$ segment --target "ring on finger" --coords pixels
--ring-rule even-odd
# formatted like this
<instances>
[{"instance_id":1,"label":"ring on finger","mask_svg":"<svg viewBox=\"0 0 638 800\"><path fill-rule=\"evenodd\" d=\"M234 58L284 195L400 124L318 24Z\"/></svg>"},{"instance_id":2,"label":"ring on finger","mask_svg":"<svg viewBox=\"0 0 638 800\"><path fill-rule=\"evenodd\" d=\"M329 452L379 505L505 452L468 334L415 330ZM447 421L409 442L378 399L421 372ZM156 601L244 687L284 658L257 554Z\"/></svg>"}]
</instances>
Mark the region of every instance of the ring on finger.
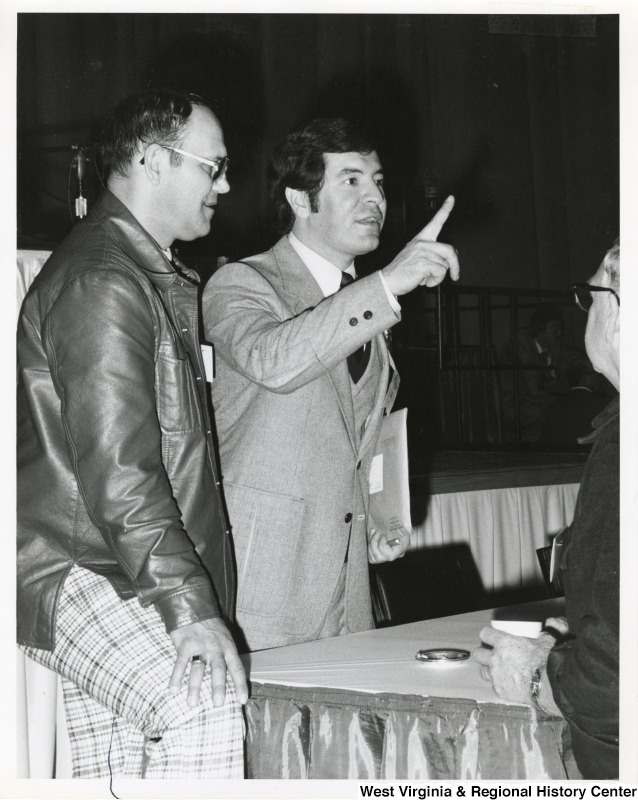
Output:
<instances>
[{"instance_id":1,"label":"ring on finger","mask_svg":"<svg viewBox=\"0 0 638 800\"><path fill-rule=\"evenodd\" d=\"M206 660L203 656L199 655L194 655L191 659L191 664L201 664L205 667L207 665L207 661Z\"/></svg>"}]
</instances>

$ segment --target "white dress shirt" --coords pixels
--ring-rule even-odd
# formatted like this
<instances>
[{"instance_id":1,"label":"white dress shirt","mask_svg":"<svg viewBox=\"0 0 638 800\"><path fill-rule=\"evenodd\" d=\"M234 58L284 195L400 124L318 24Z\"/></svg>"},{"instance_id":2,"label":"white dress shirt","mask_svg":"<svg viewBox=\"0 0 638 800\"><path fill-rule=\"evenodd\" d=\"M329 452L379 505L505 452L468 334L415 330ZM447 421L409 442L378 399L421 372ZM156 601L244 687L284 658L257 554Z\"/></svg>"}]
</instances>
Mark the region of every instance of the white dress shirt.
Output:
<instances>
[{"instance_id":1,"label":"white dress shirt","mask_svg":"<svg viewBox=\"0 0 638 800\"><path fill-rule=\"evenodd\" d=\"M291 231L287 236L291 245L300 257L309 270L321 289L324 297L328 297L336 293L341 287L342 270L317 253L299 240ZM400 306L396 298L390 291L382 273L378 273L390 304L395 313L400 312ZM353 261L344 271L351 275L355 280L356 274Z\"/></svg>"}]
</instances>

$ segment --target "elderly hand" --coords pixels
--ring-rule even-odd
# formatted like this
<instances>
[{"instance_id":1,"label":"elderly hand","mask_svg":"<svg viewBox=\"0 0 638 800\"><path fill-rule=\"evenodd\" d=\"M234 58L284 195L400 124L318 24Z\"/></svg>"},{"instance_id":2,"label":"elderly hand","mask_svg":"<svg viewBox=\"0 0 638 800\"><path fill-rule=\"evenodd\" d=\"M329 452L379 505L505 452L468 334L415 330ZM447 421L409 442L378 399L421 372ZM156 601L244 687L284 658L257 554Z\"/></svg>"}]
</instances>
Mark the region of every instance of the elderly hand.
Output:
<instances>
[{"instance_id":1,"label":"elderly hand","mask_svg":"<svg viewBox=\"0 0 638 800\"><path fill-rule=\"evenodd\" d=\"M474 660L481 664L481 676L487 680L491 680L495 693L504 699L525 704L531 704L530 682L533 671L537 668L544 669L547 662L548 655L555 643L554 637L544 632L536 639L512 635L488 626L480 631L479 636L482 642L490 647L478 647L473 654Z\"/></svg>"},{"instance_id":2,"label":"elderly hand","mask_svg":"<svg viewBox=\"0 0 638 800\"><path fill-rule=\"evenodd\" d=\"M383 269L382 273L388 288L396 297L411 291L419 285L433 287L441 283L449 271L453 280L458 280L460 271L457 252L451 245L437 242L438 236L454 206L454 196L449 196L432 219L403 249L388 266Z\"/></svg>"},{"instance_id":3,"label":"elderly hand","mask_svg":"<svg viewBox=\"0 0 638 800\"><path fill-rule=\"evenodd\" d=\"M369 563L375 564L394 560L404 555L408 547L410 539L410 534L405 528L401 527L392 531L381 531L373 527L369 530L368 541L368 557Z\"/></svg>"},{"instance_id":4,"label":"elderly hand","mask_svg":"<svg viewBox=\"0 0 638 800\"><path fill-rule=\"evenodd\" d=\"M207 663L211 668L213 703L216 707L223 706L225 700L226 674L228 670L233 681L239 702L244 705L247 701L248 691L244 668L231 635L221 618L213 618L181 627L171 632L170 635L177 652L176 662L169 683L169 689L175 694L179 692L187 667L189 670L187 702L191 706L196 706L199 701L199 696ZM192 662L193 656L198 656L203 660Z\"/></svg>"}]
</instances>

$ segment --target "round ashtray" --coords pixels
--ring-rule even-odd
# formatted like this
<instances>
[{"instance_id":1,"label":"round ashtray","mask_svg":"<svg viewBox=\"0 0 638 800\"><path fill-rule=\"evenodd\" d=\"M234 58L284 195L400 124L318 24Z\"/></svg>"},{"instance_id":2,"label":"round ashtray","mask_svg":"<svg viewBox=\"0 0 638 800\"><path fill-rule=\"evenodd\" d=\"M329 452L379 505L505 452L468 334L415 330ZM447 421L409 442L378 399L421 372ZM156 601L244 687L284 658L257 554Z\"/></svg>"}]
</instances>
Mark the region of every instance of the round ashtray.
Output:
<instances>
[{"instance_id":1,"label":"round ashtray","mask_svg":"<svg viewBox=\"0 0 638 800\"><path fill-rule=\"evenodd\" d=\"M446 663L463 661L469 659L471 653L467 650L456 648L435 648L420 650L416 653L415 659L421 661L431 663Z\"/></svg>"}]
</instances>

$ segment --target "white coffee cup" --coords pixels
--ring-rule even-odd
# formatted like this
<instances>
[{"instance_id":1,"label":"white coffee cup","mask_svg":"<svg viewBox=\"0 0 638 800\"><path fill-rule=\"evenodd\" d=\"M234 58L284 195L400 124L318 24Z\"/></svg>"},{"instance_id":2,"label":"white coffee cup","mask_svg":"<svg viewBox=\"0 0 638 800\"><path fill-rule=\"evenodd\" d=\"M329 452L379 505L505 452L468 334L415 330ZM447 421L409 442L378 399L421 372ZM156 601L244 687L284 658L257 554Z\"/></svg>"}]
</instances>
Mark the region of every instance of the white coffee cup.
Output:
<instances>
[{"instance_id":1,"label":"white coffee cup","mask_svg":"<svg viewBox=\"0 0 638 800\"><path fill-rule=\"evenodd\" d=\"M538 621L508 620L493 619L491 622L492 627L510 634L530 638L537 638L540 634L542 630L542 622Z\"/></svg>"}]
</instances>

